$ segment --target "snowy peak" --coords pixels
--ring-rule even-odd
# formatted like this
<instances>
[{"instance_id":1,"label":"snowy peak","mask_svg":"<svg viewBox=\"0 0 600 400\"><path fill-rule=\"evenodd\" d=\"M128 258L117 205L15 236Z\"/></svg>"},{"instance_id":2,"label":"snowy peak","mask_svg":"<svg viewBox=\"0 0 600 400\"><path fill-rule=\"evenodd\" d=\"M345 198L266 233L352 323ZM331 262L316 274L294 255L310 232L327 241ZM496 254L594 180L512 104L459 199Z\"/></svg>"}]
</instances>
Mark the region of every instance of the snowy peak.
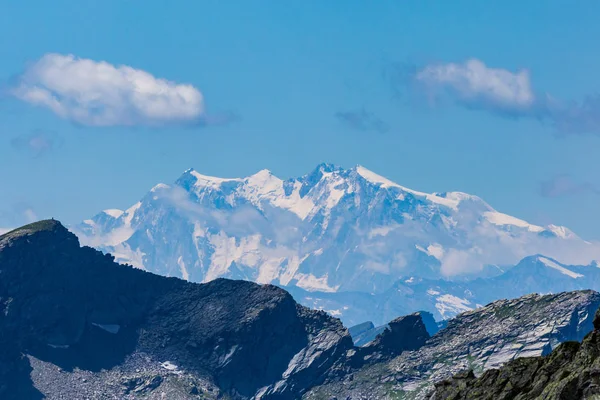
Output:
<instances>
[{"instance_id":1,"label":"snowy peak","mask_svg":"<svg viewBox=\"0 0 600 400\"><path fill-rule=\"evenodd\" d=\"M415 196L427 199L430 202L447 207L452 209L456 209L459 203L456 199L441 197L434 194L430 194L413 190L402 186L388 179L369 170L362 166L359 165L355 167L355 172L368 182L377 185L383 188L396 188Z\"/></svg>"},{"instance_id":2,"label":"snowy peak","mask_svg":"<svg viewBox=\"0 0 600 400\"><path fill-rule=\"evenodd\" d=\"M103 213L113 218L119 218L122 214L123 216L124 211L116 209L105 209L107 210L103 210Z\"/></svg>"},{"instance_id":3,"label":"snowy peak","mask_svg":"<svg viewBox=\"0 0 600 400\"><path fill-rule=\"evenodd\" d=\"M190 180L194 181L194 186L199 187L217 187L225 182L238 181L238 182L242 180L238 178L221 178L204 175L200 173L193 169L189 169L184 172L184 174L177 180L182 182Z\"/></svg>"},{"instance_id":4,"label":"snowy peak","mask_svg":"<svg viewBox=\"0 0 600 400\"><path fill-rule=\"evenodd\" d=\"M600 258L600 245L583 241L566 228L555 226L542 227L497 211L479 197L460 192L426 193L404 187L360 165L347 169L324 162L302 177L284 180L265 169L244 178L219 178L201 174L192 169L185 171L173 185L159 184L127 211L108 210L75 227L83 243L117 255L119 260L155 272L201 282L221 277L251 280L255 282L297 286L311 291L383 293L399 280L407 277L458 280L501 275L528 255L541 254L567 264L584 265ZM582 272L558 265L575 274Z\"/></svg>"},{"instance_id":5,"label":"snowy peak","mask_svg":"<svg viewBox=\"0 0 600 400\"><path fill-rule=\"evenodd\" d=\"M366 180L374 184L377 184L384 188L393 187L401 188L401 189L409 191L409 189L404 188L397 184L391 181L386 178L371 171L360 165L357 165L353 170L359 175Z\"/></svg>"}]
</instances>

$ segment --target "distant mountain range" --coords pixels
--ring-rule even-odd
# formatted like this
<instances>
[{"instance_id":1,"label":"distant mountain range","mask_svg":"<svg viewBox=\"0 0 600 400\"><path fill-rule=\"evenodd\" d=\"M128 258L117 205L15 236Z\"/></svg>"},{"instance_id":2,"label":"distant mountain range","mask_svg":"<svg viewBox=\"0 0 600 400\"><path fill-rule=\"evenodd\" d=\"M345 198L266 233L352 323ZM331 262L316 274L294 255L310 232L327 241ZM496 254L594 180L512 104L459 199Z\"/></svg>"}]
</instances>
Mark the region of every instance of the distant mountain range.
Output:
<instances>
[{"instance_id":1,"label":"distant mountain range","mask_svg":"<svg viewBox=\"0 0 600 400\"><path fill-rule=\"evenodd\" d=\"M204 176L190 169L172 184L158 184L128 210L107 209L90 219L70 228L83 243L113 254L117 260L161 275L178 277L195 282L207 282L220 277L275 284L286 288L303 304L327 310L350 325L368 320L380 325L396 316L419 310L431 311L437 319L446 318L498 298L527 294L533 289L544 293L571 289L596 288L597 264L593 261L600 259L600 245L583 240L567 228L553 225L541 227L496 211L479 197L460 192L424 193L403 187L361 166L345 169L329 164L322 164L308 174L295 179L281 180L266 169L246 178L227 179Z\"/></svg>"}]
</instances>

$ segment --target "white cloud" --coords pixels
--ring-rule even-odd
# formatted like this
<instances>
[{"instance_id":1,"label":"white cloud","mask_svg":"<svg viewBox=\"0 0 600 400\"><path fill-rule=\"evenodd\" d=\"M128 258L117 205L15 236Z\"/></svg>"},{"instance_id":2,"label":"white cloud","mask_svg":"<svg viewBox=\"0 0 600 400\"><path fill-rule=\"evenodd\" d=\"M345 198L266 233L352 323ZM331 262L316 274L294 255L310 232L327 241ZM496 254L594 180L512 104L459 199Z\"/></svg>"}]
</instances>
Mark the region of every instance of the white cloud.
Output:
<instances>
[{"instance_id":1,"label":"white cloud","mask_svg":"<svg viewBox=\"0 0 600 400\"><path fill-rule=\"evenodd\" d=\"M414 76L416 83L420 84L430 91L430 95L437 95L440 91L444 91L459 101L471 106L485 108L495 111L510 112L528 111L535 105L536 99L530 83L529 72L525 70L514 72L503 69L487 67L484 63L476 59L471 59L461 64L452 63L429 65L417 71Z\"/></svg>"},{"instance_id":2,"label":"white cloud","mask_svg":"<svg viewBox=\"0 0 600 400\"><path fill-rule=\"evenodd\" d=\"M160 125L172 123L187 123L197 121L203 117L204 111L203 97L200 91L190 84L179 84L163 79L157 78L147 72L127 66L115 66L106 62L78 58L72 55L46 54L40 59L27 67L24 73L19 77L17 85L12 88L12 94L18 98L31 104L48 108L61 117L84 125L99 126L132 125Z\"/></svg>"}]
</instances>

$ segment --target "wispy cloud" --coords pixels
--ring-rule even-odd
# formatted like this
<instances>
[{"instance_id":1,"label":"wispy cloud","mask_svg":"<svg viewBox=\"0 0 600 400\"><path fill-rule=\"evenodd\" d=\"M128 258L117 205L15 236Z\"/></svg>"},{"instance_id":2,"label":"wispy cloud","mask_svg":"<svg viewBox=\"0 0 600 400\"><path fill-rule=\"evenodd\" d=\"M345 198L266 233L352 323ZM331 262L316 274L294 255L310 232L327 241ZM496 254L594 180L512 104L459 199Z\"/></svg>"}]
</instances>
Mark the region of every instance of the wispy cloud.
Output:
<instances>
[{"instance_id":1,"label":"wispy cloud","mask_svg":"<svg viewBox=\"0 0 600 400\"><path fill-rule=\"evenodd\" d=\"M12 95L30 104L47 108L62 118L84 125L95 126L104 126L161 125L177 123L194 123L201 119L204 114L204 104L202 92L190 84L180 84L155 77L148 72L123 65L116 66L104 61L96 61L73 56L50 53L27 67L10 90Z\"/></svg>"},{"instance_id":2,"label":"wispy cloud","mask_svg":"<svg viewBox=\"0 0 600 400\"><path fill-rule=\"evenodd\" d=\"M28 134L13 137L10 142L11 146L17 150L25 153L37 158L42 156L58 147L62 144L62 138L54 132L42 130L36 130Z\"/></svg>"},{"instance_id":3,"label":"wispy cloud","mask_svg":"<svg viewBox=\"0 0 600 400\"><path fill-rule=\"evenodd\" d=\"M579 194L600 194L600 188L589 182L576 182L570 175L564 174L563 174L552 177L551 179L544 181L540 184L540 194L545 197L553 198Z\"/></svg>"},{"instance_id":4,"label":"wispy cloud","mask_svg":"<svg viewBox=\"0 0 600 400\"><path fill-rule=\"evenodd\" d=\"M341 111L334 114L335 117L346 125L354 129L366 132L373 132L384 133L388 131L389 129L388 125L381 119L373 113L368 111L364 107L358 110Z\"/></svg>"},{"instance_id":5,"label":"wispy cloud","mask_svg":"<svg viewBox=\"0 0 600 400\"><path fill-rule=\"evenodd\" d=\"M477 59L470 59L462 63L440 63L427 65L422 67L408 66L399 64L387 70L386 78L389 80L396 95L408 91L413 94L424 95L431 106L448 101L469 109L486 111L503 117L518 118L529 118L553 124L560 133L593 133L600 134L600 96L590 96L578 102L565 101L533 88L528 70L522 69L512 71L507 69L491 67Z\"/></svg>"}]
</instances>

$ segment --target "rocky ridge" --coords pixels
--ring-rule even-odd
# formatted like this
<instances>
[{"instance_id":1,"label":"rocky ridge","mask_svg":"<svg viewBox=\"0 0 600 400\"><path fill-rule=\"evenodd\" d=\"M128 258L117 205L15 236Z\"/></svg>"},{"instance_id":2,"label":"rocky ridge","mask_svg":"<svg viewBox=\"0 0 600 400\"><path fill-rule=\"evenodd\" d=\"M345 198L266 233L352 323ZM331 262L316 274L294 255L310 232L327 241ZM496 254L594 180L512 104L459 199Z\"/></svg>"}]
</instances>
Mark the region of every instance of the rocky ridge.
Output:
<instances>
[{"instance_id":1,"label":"rocky ridge","mask_svg":"<svg viewBox=\"0 0 600 400\"><path fill-rule=\"evenodd\" d=\"M424 399L433 388L433 383L448 378L465 369L471 369L480 374L489 369L495 368L518 357L540 356L548 353L562 342L572 340L581 340L592 328L593 315L600 305L600 294L590 291L581 291L549 295L531 295L512 300L499 300L479 309L461 314L448 322L447 326L428 339L423 346L414 351L406 351L387 361L363 366L341 380L324 384L311 390L304 397L308 399L328 399L332 397L347 399Z\"/></svg>"},{"instance_id":2,"label":"rocky ridge","mask_svg":"<svg viewBox=\"0 0 600 400\"><path fill-rule=\"evenodd\" d=\"M582 342L571 341L563 343L545 357L527 357L516 359L499 369L490 369L477 378L471 370L455 375L452 379L440 382L435 385L436 391L430 396L430 400L460 400L464 399L493 400L530 400L539 399L552 400L575 399L600 399L600 310L594 318L594 330L584 337Z\"/></svg>"}]
</instances>

